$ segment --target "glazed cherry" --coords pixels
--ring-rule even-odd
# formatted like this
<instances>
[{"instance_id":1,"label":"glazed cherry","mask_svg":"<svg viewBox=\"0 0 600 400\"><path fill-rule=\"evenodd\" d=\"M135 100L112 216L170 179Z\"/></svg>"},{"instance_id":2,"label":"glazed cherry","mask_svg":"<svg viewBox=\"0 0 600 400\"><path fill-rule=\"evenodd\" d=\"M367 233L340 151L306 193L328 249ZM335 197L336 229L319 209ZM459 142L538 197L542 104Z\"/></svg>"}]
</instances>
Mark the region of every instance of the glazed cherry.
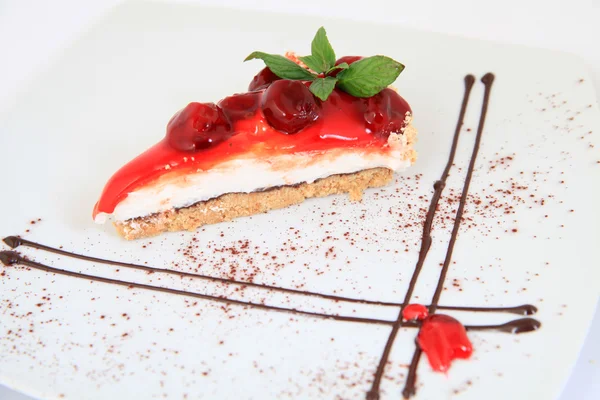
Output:
<instances>
[{"instance_id":1,"label":"glazed cherry","mask_svg":"<svg viewBox=\"0 0 600 400\"><path fill-rule=\"evenodd\" d=\"M200 103L192 102L173 116L167 126L167 139L170 146L181 151L195 151L209 148L227 139L233 135L233 132L231 124L227 117L219 107L213 103Z\"/></svg>"},{"instance_id":2,"label":"glazed cherry","mask_svg":"<svg viewBox=\"0 0 600 400\"><path fill-rule=\"evenodd\" d=\"M349 65L363 58L362 56L346 56L339 58L335 63L336 66L340 64L345 62ZM340 71L341 73L341 70L335 70L328 75L333 77L337 76Z\"/></svg>"},{"instance_id":3,"label":"glazed cherry","mask_svg":"<svg viewBox=\"0 0 600 400\"><path fill-rule=\"evenodd\" d=\"M274 128L286 134L294 134L305 128L315 122L320 117L320 107L315 98L309 90L306 84L300 81L286 80L279 80L272 83L263 94L262 103L262 110L265 117L269 124Z\"/></svg>"},{"instance_id":4,"label":"glazed cherry","mask_svg":"<svg viewBox=\"0 0 600 400\"><path fill-rule=\"evenodd\" d=\"M363 57L361 56L346 56L339 58L335 63L335 65L338 65L345 62L346 63L349 65L359 60L363 59Z\"/></svg>"},{"instance_id":5,"label":"glazed cherry","mask_svg":"<svg viewBox=\"0 0 600 400\"><path fill-rule=\"evenodd\" d=\"M276 75L267 67L266 67L258 73L253 79L250 84L248 88L249 91L254 91L263 89L267 88L272 82L282 79Z\"/></svg>"},{"instance_id":6,"label":"glazed cherry","mask_svg":"<svg viewBox=\"0 0 600 400\"><path fill-rule=\"evenodd\" d=\"M366 127L373 135L382 139L387 140L391 132L401 132L407 112L410 112L410 108L406 101L390 88L387 88L376 95L363 100L363 109L362 109Z\"/></svg>"},{"instance_id":7,"label":"glazed cherry","mask_svg":"<svg viewBox=\"0 0 600 400\"><path fill-rule=\"evenodd\" d=\"M260 103L260 93L256 92L248 92L250 93L236 94L225 98L218 103L218 107L220 107L231 122L243 119L251 118L254 114Z\"/></svg>"}]
</instances>

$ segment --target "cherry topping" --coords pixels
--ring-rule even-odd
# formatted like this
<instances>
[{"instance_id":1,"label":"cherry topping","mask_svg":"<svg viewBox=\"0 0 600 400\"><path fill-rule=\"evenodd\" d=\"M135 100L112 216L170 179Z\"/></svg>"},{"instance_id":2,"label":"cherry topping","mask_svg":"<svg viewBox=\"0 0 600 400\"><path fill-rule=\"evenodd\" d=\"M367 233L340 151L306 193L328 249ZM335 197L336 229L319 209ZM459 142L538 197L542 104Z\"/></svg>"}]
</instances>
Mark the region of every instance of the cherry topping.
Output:
<instances>
[{"instance_id":1,"label":"cherry topping","mask_svg":"<svg viewBox=\"0 0 600 400\"><path fill-rule=\"evenodd\" d=\"M345 62L349 65L363 58L362 56L346 56L339 58L335 63L336 66L340 64ZM335 70L328 75L333 77L337 76L340 71L341 73L341 70Z\"/></svg>"},{"instance_id":2,"label":"cherry topping","mask_svg":"<svg viewBox=\"0 0 600 400\"><path fill-rule=\"evenodd\" d=\"M276 75L267 67L263 68L253 79L250 84L248 88L249 91L254 91L263 89L267 88L272 82L282 79Z\"/></svg>"},{"instance_id":3,"label":"cherry topping","mask_svg":"<svg viewBox=\"0 0 600 400\"><path fill-rule=\"evenodd\" d=\"M399 133L404 126L404 121L406 117L406 113L411 111L408 103L393 90L388 87L375 96L365 99L363 105L364 109L364 119L366 123L366 127L372 134L383 139L387 139L392 132Z\"/></svg>"},{"instance_id":4,"label":"cherry topping","mask_svg":"<svg viewBox=\"0 0 600 400\"><path fill-rule=\"evenodd\" d=\"M363 57L361 56L346 56L339 58L335 63L335 65L338 65L345 62L349 65L359 60L363 59Z\"/></svg>"},{"instance_id":5,"label":"cherry topping","mask_svg":"<svg viewBox=\"0 0 600 400\"><path fill-rule=\"evenodd\" d=\"M211 147L227 139L233 135L231 124L227 117L220 108L213 103L202 103L192 102L173 116L167 126L167 139L169 144L174 148L181 151L195 151Z\"/></svg>"},{"instance_id":6,"label":"cherry topping","mask_svg":"<svg viewBox=\"0 0 600 400\"><path fill-rule=\"evenodd\" d=\"M264 93L262 100L262 110L265 117L272 127L287 134L294 134L305 128L315 122L320 117L320 108L306 84L300 81L284 80L279 80L272 83Z\"/></svg>"},{"instance_id":7,"label":"cherry topping","mask_svg":"<svg viewBox=\"0 0 600 400\"><path fill-rule=\"evenodd\" d=\"M252 117L259 105L260 98L260 94L256 92L248 92L250 93L236 94L225 98L218 103L218 107L220 107L231 122Z\"/></svg>"}]
</instances>

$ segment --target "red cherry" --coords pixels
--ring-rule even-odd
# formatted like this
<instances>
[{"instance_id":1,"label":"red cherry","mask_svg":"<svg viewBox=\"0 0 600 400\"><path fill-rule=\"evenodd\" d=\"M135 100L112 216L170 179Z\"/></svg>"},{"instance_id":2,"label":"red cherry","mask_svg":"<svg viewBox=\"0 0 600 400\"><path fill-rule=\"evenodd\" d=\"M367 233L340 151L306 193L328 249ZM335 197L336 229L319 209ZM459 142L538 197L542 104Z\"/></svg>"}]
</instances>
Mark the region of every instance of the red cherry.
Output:
<instances>
[{"instance_id":1,"label":"red cherry","mask_svg":"<svg viewBox=\"0 0 600 400\"><path fill-rule=\"evenodd\" d=\"M252 117L259 105L260 98L260 94L256 92L248 92L250 93L237 94L227 97L220 101L218 105L229 119L231 122Z\"/></svg>"},{"instance_id":2,"label":"red cherry","mask_svg":"<svg viewBox=\"0 0 600 400\"><path fill-rule=\"evenodd\" d=\"M359 60L363 59L363 57L361 56L346 56L339 58L335 63L335 65L338 65L345 62L346 63L349 65Z\"/></svg>"},{"instance_id":3,"label":"red cherry","mask_svg":"<svg viewBox=\"0 0 600 400\"><path fill-rule=\"evenodd\" d=\"M390 114L397 116L401 116L403 120L407 112L412 113L410 106L396 91L390 88L386 88L379 94L387 98L387 104Z\"/></svg>"},{"instance_id":4,"label":"red cherry","mask_svg":"<svg viewBox=\"0 0 600 400\"><path fill-rule=\"evenodd\" d=\"M363 114L367 129L371 131L374 135L382 139L386 140L392 132L401 132L407 112L410 112L410 108L407 102L392 89L387 88L376 95L369 98L364 99L363 106Z\"/></svg>"},{"instance_id":5,"label":"red cherry","mask_svg":"<svg viewBox=\"0 0 600 400\"><path fill-rule=\"evenodd\" d=\"M339 58L335 63L336 66L340 64L345 62L349 65L359 60L363 59L363 57L361 56L346 56ZM337 76L340 71L341 73L341 70L337 69L339 70L335 70L328 75L333 77Z\"/></svg>"},{"instance_id":6,"label":"red cherry","mask_svg":"<svg viewBox=\"0 0 600 400\"><path fill-rule=\"evenodd\" d=\"M301 81L283 80L279 80L272 83L265 92L262 99L262 110L266 119L272 127L287 134L292 134L296 133L315 122L320 117L320 108L306 84Z\"/></svg>"},{"instance_id":7,"label":"red cherry","mask_svg":"<svg viewBox=\"0 0 600 400\"><path fill-rule=\"evenodd\" d=\"M183 151L195 151L205 149L213 146L227 139L233 135L231 124L226 116L220 108L213 103L202 103L192 102L173 116L167 126L167 138L168 142L173 148Z\"/></svg>"},{"instance_id":8,"label":"red cherry","mask_svg":"<svg viewBox=\"0 0 600 400\"><path fill-rule=\"evenodd\" d=\"M253 79L250 84L248 88L249 91L254 91L263 89L267 88L272 82L282 79L276 75L267 67L263 68Z\"/></svg>"}]
</instances>

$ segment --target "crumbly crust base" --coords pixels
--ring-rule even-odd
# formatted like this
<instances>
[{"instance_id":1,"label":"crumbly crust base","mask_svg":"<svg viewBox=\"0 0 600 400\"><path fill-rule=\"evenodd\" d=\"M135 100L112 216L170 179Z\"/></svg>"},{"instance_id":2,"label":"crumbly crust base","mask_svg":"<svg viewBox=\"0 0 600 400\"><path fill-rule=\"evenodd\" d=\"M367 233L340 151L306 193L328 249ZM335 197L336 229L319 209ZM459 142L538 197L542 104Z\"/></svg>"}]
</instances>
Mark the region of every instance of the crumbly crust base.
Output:
<instances>
[{"instance_id":1,"label":"crumbly crust base","mask_svg":"<svg viewBox=\"0 0 600 400\"><path fill-rule=\"evenodd\" d=\"M270 210L286 207L300 203L309 198L316 197L324 197L334 194L349 193L351 200L360 200L365 189L372 187L379 187L387 185L392 179L393 171L387 168L375 168L342 175L333 175L313 182L267 189L250 193L228 193L213 199L196 203L188 207L177 209L114 223L117 231L124 239L131 240L152 236L169 231L194 230L201 226L227 221L237 218L266 212Z\"/></svg>"}]
</instances>

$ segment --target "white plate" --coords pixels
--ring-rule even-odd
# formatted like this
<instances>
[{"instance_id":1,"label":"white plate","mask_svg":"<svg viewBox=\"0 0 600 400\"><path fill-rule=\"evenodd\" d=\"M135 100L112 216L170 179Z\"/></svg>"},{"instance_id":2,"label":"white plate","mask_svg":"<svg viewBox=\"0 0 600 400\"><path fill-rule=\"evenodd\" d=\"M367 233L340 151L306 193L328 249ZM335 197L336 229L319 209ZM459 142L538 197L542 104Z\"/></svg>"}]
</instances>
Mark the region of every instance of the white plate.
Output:
<instances>
[{"instance_id":1,"label":"white plate","mask_svg":"<svg viewBox=\"0 0 600 400\"><path fill-rule=\"evenodd\" d=\"M440 304L483 306L535 304L542 328L520 336L489 332L469 332L475 351L471 360L455 362L447 376L432 372L425 359L418 368L417 398L556 398L575 360L598 297L597 245L600 236L598 140L600 116L592 86L580 61L568 55L360 23L149 3L123 4L79 40L18 99L15 108L1 115L2 221L0 236L22 234L31 240L105 258L237 278L346 296L387 301L402 301L418 255L424 211L446 160L462 96L464 74L496 73L491 104L465 216ZM106 179L122 164L161 138L170 115L189 101L212 101L244 89L261 64L240 62L251 50L308 52L310 39L319 25L325 25L337 54L386 54L408 65L396 84L414 109L420 134L418 163L391 187L369 191L361 204L352 203L342 196L309 201L296 207L209 227L196 233L176 233L138 242L121 241L110 228L93 225L90 211ZM222 304L96 283L9 266L0 278L0 382L41 398L88 398L363 398L389 333L390 327L317 319L232 306L223 311ZM394 319L398 310L326 302L247 289L239 293L215 284L123 270L54 256L32 249L18 248L34 260L66 269L154 284L326 312ZM430 303L445 253L479 118L483 85L475 84L456 159L438 214L434 228L434 241L416 288L414 302ZM414 346L415 330L406 327L398 334L382 384L382 398L400 398ZM502 323L516 317L509 314L451 313L467 325Z\"/></svg>"}]
</instances>

